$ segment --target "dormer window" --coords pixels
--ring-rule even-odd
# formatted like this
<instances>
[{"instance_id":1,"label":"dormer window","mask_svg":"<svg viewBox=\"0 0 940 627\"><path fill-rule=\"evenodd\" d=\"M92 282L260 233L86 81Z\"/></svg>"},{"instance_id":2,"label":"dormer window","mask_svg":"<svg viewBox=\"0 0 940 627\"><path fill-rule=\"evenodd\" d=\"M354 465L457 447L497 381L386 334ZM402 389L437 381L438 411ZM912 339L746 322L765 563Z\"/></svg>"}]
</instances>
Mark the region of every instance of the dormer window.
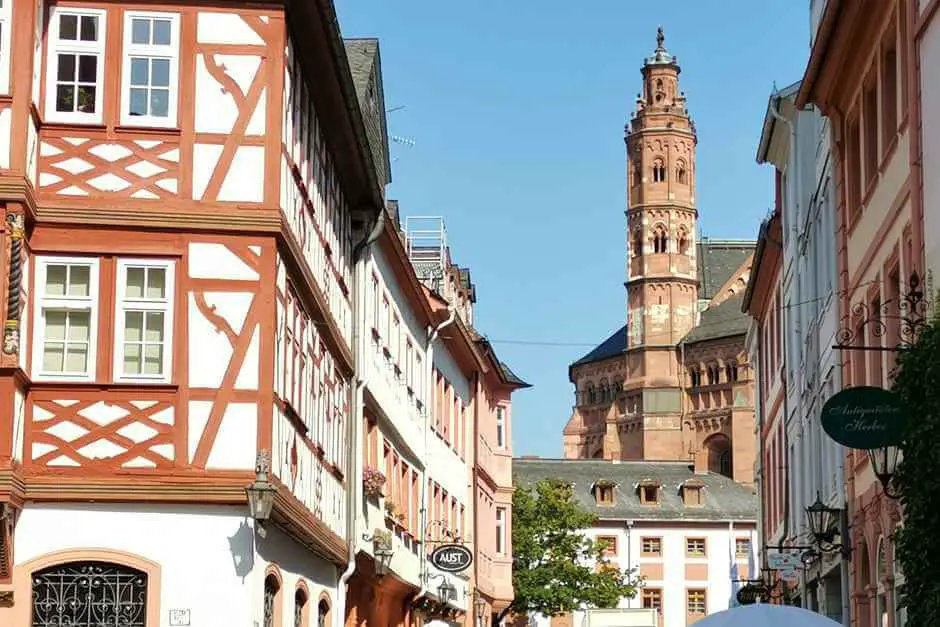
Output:
<instances>
[{"instance_id":1,"label":"dormer window","mask_svg":"<svg viewBox=\"0 0 940 627\"><path fill-rule=\"evenodd\" d=\"M616 485L613 481L607 480L601 480L596 482L593 490L595 499L597 504L603 506L612 506L615 502L615 489Z\"/></svg>"},{"instance_id":2,"label":"dormer window","mask_svg":"<svg viewBox=\"0 0 940 627\"><path fill-rule=\"evenodd\" d=\"M701 481L693 480L688 480L681 485L681 494L683 502L686 507L698 507L704 505L704 485Z\"/></svg>"},{"instance_id":3,"label":"dormer window","mask_svg":"<svg viewBox=\"0 0 940 627\"><path fill-rule=\"evenodd\" d=\"M640 500L643 505L658 505L660 501L660 490L661 486L657 481L647 480L640 483L638 487Z\"/></svg>"}]
</instances>

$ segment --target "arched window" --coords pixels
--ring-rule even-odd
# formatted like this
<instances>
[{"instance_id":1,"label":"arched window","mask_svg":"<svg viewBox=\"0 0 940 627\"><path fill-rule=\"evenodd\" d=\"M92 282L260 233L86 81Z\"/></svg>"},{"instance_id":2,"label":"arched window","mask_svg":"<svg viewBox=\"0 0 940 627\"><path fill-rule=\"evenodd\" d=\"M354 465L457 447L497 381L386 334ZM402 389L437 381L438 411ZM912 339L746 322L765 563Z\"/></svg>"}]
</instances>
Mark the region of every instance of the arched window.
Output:
<instances>
[{"instance_id":1,"label":"arched window","mask_svg":"<svg viewBox=\"0 0 940 627\"><path fill-rule=\"evenodd\" d=\"M877 627L888 627L888 611L886 582L885 581L887 575L886 568L885 544L883 537L878 543L876 569L876 621Z\"/></svg>"},{"instance_id":2,"label":"arched window","mask_svg":"<svg viewBox=\"0 0 940 627\"><path fill-rule=\"evenodd\" d=\"M587 383L587 404L593 404L597 402L596 395L596 391L593 383Z\"/></svg>"},{"instance_id":3,"label":"arched window","mask_svg":"<svg viewBox=\"0 0 940 627\"><path fill-rule=\"evenodd\" d=\"M655 253L666 253L667 251L668 236L665 228L661 225L657 225L654 229L653 234L653 247Z\"/></svg>"},{"instance_id":4,"label":"arched window","mask_svg":"<svg viewBox=\"0 0 940 627\"><path fill-rule=\"evenodd\" d=\"M687 184L687 179L688 177L686 167L684 161L680 160L677 162L676 173L676 178L679 184Z\"/></svg>"},{"instance_id":5,"label":"arched window","mask_svg":"<svg viewBox=\"0 0 940 627\"><path fill-rule=\"evenodd\" d=\"M689 251L689 241L688 234L683 226L679 228L678 234L678 238L677 243L678 253L683 255L687 255Z\"/></svg>"},{"instance_id":6,"label":"arched window","mask_svg":"<svg viewBox=\"0 0 940 627\"><path fill-rule=\"evenodd\" d=\"M897 551L897 544L892 544L892 560L893 578L892 587L892 601L895 608L895 614L894 627L905 627L907 623L907 615L906 608L900 606L899 592L903 587L905 578L901 566ZM896 533L900 527L895 530Z\"/></svg>"},{"instance_id":7,"label":"arched window","mask_svg":"<svg viewBox=\"0 0 940 627\"><path fill-rule=\"evenodd\" d=\"M720 381L720 371L717 365L708 365L708 385L717 385Z\"/></svg>"},{"instance_id":8,"label":"arched window","mask_svg":"<svg viewBox=\"0 0 940 627\"><path fill-rule=\"evenodd\" d=\"M733 475L732 454L729 437L721 433L710 436L704 443L707 454L708 467L709 471L723 475L731 478Z\"/></svg>"},{"instance_id":9,"label":"arched window","mask_svg":"<svg viewBox=\"0 0 940 627\"><path fill-rule=\"evenodd\" d=\"M660 157L653 160L652 171L652 178L653 182L665 182L666 169L663 161Z\"/></svg>"},{"instance_id":10,"label":"arched window","mask_svg":"<svg viewBox=\"0 0 940 627\"><path fill-rule=\"evenodd\" d=\"M608 383L606 379L602 379L600 383L600 402L607 402L610 398L609 394L610 392Z\"/></svg>"},{"instance_id":11,"label":"arched window","mask_svg":"<svg viewBox=\"0 0 940 627\"><path fill-rule=\"evenodd\" d=\"M640 185L642 182L642 166L638 159L633 165L633 186Z\"/></svg>"},{"instance_id":12,"label":"arched window","mask_svg":"<svg viewBox=\"0 0 940 627\"><path fill-rule=\"evenodd\" d=\"M307 603L307 594L302 588L298 588L295 593L294 606L294 627L304 627L306 623L305 619L305 615Z\"/></svg>"},{"instance_id":13,"label":"arched window","mask_svg":"<svg viewBox=\"0 0 940 627\"><path fill-rule=\"evenodd\" d=\"M318 614L317 627L328 627L329 623L330 605L326 598L320 600L318 607Z\"/></svg>"},{"instance_id":14,"label":"arched window","mask_svg":"<svg viewBox=\"0 0 940 627\"><path fill-rule=\"evenodd\" d=\"M738 367L735 361L731 361L725 366L726 372L726 378L728 382L736 382L738 379Z\"/></svg>"},{"instance_id":15,"label":"arched window","mask_svg":"<svg viewBox=\"0 0 940 627\"><path fill-rule=\"evenodd\" d=\"M632 248L634 256L638 256L643 254L643 237L642 230L638 228L634 231Z\"/></svg>"},{"instance_id":16,"label":"arched window","mask_svg":"<svg viewBox=\"0 0 940 627\"><path fill-rule=\"evenodd\" d=\"M143 627L147 626L148 578L146 573L120 564L93 561L60 563L35 572L31 575L32 587L32 626L37 627L68 625L82 626L87 625L119 624L125 627Z\"/></svg>"},{"instance_id":17,"label":"arched window","mask_svg":"<svg viewBox=\"0 0 940 627\"><path fill-rule=\"evenodd\" d=\"M690 379L692 387L697 387L701 385L702 381L701 370L696 366L692 366L689 370Z\"/></svg>"},{"instance_id":18,"label":"arched window","mask_svg":"<svg viewBox=\"0 0 940 627\"><path fill-rule=\"evenodd\" d=\"M275 619L276 609L276 603L279 595L280 585L277 579L272 573L265 577L264 584L263 613L263 627L274 627L276 623Z\"/></svg>"}]
</instances>

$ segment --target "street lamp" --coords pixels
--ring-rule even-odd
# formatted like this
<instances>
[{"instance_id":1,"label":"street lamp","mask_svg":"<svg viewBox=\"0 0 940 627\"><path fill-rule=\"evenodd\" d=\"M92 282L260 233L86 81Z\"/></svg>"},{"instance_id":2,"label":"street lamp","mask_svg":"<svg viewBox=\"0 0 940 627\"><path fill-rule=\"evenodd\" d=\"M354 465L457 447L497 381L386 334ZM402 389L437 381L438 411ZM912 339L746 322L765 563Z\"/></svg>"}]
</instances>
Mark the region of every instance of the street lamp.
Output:
<instances>
[{"instance_id":1,"label":"street lamp","mask_svg":"<svg viewBox=\"0 0 940 627\"><path fill-rule=\"evenodd\" d=\"M394 552L392 546L391 532L383 529L376 528L371 535L367 534L363 534L362 539L367 542L372 542L373 548L374 567L376 576L381 578L388 574L390 569L390 565Z\"/></svg>"},{"instance_id":2,"label":"street lamp","mask_svg":"<svg viewBox=\"0 0 940 627\"><path fill-rule=\"evenodd\" d=\"M894 499L900 499L900 494L894 491L891 486L893 477L896 472L900 454L900 449L896 446L884 446L877 449L872 449L868 451L870 461L874 473L881 484L884 492L887 497Z\"/></svg>"},{"instance_id":3,"label":"street lamp","mask_svg":"<svg viewBox=\"0 0 940 627\"><path fill-rule=\"evenodd\" d=\"M442 603L446 603L456 598L456 588L447 578L443 578L442 582L438 588L439 596Z\"/></svg>"},{"instance_id":4,"label":"street lamp","mask_svg":"<svg viewBox=\"0 0 940 627\"><path fill-rule=\"evenodd\" d=\"M478 592L476 595L475 604L476 616L481 619L486 611L487 605L486 601Z\"/></svg>"},{"instance_id":5,"label":"street lamp","mask_svg":"<svg viewBox=\"0 0 940 627\"><path fill-rule=\"evenodd\" d=\"M277 489L268 479L268 474L270 470L270 453L266 450L259 450L256 456L256 477L254 482L245 488L251 517L256 521L261 523L269 519L273 508L274 499Z\"/></svg>"},{"instance_id":6,"label":"street lamp","mask_svg":"<svg viewBox=\"0 0 940 627\"><path fill-rule=\"evenodd\" d=\"M842 509L832 508L823 503L819 492L817 492L817 498L815 502L806 508L810 531L814 542L821 552L831 553L840 550L845 554L847 550L840 541L837 545L834 541L837 535L841 535L841 521Z\"/></svg>"},{"instance_id":7,"label":"street lamp","mask_svg":"<svg viewBox=\"0 0 940 627\"><path fill-rule=\"evenodd\" d=\"M375 567L375 572L377 576L381 578L388 574L393 553L392 549L382 546L380 546L374 549Z\"/></svg>"}]
</instances>

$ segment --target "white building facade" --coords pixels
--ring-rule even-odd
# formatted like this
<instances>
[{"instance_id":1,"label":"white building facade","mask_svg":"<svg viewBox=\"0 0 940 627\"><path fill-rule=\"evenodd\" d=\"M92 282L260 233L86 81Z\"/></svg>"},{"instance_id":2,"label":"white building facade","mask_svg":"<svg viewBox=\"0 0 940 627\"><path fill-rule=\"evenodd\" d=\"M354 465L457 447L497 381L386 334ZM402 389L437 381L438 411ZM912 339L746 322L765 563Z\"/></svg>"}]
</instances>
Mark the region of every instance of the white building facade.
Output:
<instances>
[{"instance_id":1,"label":"white building facade","mask_svg":"<svg viewBox=\"0 0 940 627\"><path fill-rule=\"evenodd\" d=\"M455 318L432 307L433 297L418 280L404 248L397 216L386 213L381 227L359 263L362 310L359 364L361 394L362 456L357 484L363 487L357 519L357 553L372 563L359 567L350 582L350 602L361 617L372 610L368 587L379 586L385 595L416 606L425 596L456 611L467 611L471 598L467 574L446 574L437 570L427 557L437 544L464 538L472 506L468 481L470 474L467 451L472 450L468 435L473 430L472 395L469 376L458 368L442 337ZM376 577L376 549L390 549L389 573ZM408 617L390 611L372 619L404 623ZM454 588L447 599L441 599L439 590L445 581Z\"/></svg>"},{"instance_id":2,"label":"white building facade","mask_svg":"<svg viewBox=\"0 0 940 627\"><path fill-rule=\"evenodd\" d=\"M785 380L784 411L786 436L787 514L783 533L770 544L812 545L805 510L818 498L831 507L844 509L844 449L823 432L820 418L823 404L843 386L840 353L835 348L840 317L837 293L836 249L833 244L836 228L836 206L831 148L831 123L815 109L797 110L793 105L798 83L771 95L758 154L758 163L769 163L776 168L782 239L782 280L781 284L783 376ZM823 613L839 622L848 621L848 567L839 553L825 555L810 564L800 582L799 596L804 607Z\"/></svg>"},{"instance_id":3,"label":"white building facade","mask_svg":"<svg viewBox=\"0 0 940 627\"><path fill-rule=\"evenodd\" d=\"M617 462L586 460L547 460L523 458L515 460L515 470L521 481L530 486L542 479L555 478L573 481L577 500L598 516L595 526L585 531L585 536L606 543L606 558L613 567L633 572L643 580L635 598L623 598L618 606L626 616L635 614L643 620L650 620L649 610L654 610L649 627L683 627L705 616L727 609L736 604L736 592L751 576L756 561L754 553L757 540L757 499L751 487L736 483L721 475L704 471L696 472L694 466L684 462ZM591 612L587 609L558 617L532 616L538 627L586 626Z\"/></svg>"}]
</instances>

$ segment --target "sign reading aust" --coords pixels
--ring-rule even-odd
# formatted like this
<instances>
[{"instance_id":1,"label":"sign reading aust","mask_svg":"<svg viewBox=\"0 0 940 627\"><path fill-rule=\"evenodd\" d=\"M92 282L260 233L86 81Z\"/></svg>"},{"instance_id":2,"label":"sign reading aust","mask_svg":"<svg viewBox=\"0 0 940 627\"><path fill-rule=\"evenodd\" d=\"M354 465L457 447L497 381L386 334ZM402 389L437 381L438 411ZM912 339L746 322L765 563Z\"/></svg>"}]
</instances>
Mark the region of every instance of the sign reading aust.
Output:
<instances>
[{"instance_id":1,"label":"sign reading aust","mask_svg":"<svg viewBox=\"0 0 940 627\"><path fill-rule=\"evenodd\" d=\"M866 450L900 445L903 428L907 417L907 413L899 397L891 391L876 387L861 386L845 389L831 397L822 410L821 421L824 431L835 441L849 448Z\"/></svg>"}]
</instances>

